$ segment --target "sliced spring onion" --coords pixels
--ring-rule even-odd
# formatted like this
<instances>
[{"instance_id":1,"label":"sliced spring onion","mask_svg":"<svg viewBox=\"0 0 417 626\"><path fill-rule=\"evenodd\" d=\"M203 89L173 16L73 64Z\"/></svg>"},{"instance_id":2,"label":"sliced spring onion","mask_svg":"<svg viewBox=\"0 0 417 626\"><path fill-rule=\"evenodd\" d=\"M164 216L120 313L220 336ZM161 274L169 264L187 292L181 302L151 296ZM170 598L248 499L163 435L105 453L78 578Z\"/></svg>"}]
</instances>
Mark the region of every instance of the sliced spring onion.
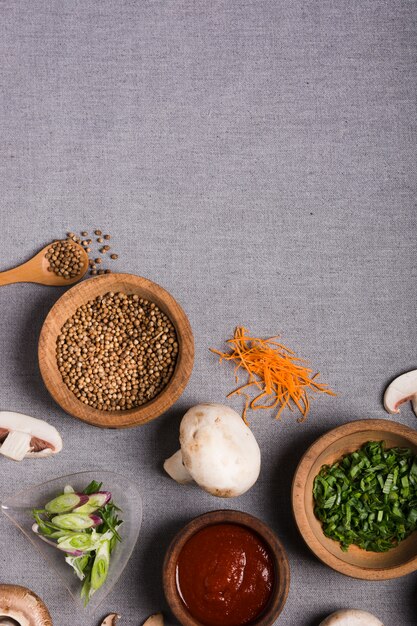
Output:
<instances>
[{"instance_id":1,"label":"sliced spring onion","mask_svg":"<svg viewBox=\"0 0 417 626\"><path fill-rule=\"evenodd\" d=\"M61 529L75 531L94 527L101 524L102 520L99 516L90 514L91 515L76 513L69 513L55 516L51 519L52 524Z\"/></svg>"},{"instance_id":2,"label":"sliced spring onion","mask_svg":"<svg viewBox=\"0 0 417 626\"><path fill-rule=\"evenodd\" d=\"M71 536L64 536L58 539L57 547L61 550L68 553L75 550L79 550L84 553L97 549L97 548L100 543L100 539L91 534L83 533L79 533Z\"/></svg>"},{"instance_id":3,"label":"sliced spring onion","mask_svg":"<svg viewBox=\"0 0 417 626\"><path fill-rule=\"evenodd\" d=\"M74 508L74 512L83 513L87 513L87 514L95 512L98 509L106 505L111 499L112 494L106 491L102 491L88 495L80 494L80 498L84 501Z\"/></svg>"},{"instance_id":4,"label":"sliced spring onion","mask_svg":"<svg viewBox=\"0 0 417 626\"><path fill-rule=\"evenodd\" d=\"M117 515L121 511L112 501L112 493L105 491L100 491L101 483L93 481L79 494L69 485L65 486L64 491L46 504L45 508L31 510L35 522L32 527L33 532L46 542L64 553L66 563L73 568L75 575L82 581L81 596L87 604L93 593L103 585L107 577L110 564L110 556L117 543L121 538L118 530L122 522Z\"/></svg>"},{"instance_id":5,"label":"sliced spring onion","mask_svg":"<svg viewBox=\"0 0 417 626\"><path fill-rule=\"evenodd\" d=\"M91 573L91 588L94 592L101 587L107 578L110 561L110 541L106 541L102 542L96 553Z\"/></svg>"},{"instance_id":6,"label":"sliced spring onion","mask_svg":"<svg viewBox=\"0 0 417 626\"><path fill-rule=\"evenodd\" d=\"M70 512L76 508L81 506L88 502L88 496L83 494L69 493L66 494L64 493L50 501L45 505L45 508L48 513L61 514Z\"/></svg>"},{"instance_id":7,"label":"sliced spring onion","mask_svg":"<svg viewBox=\"0 0 417 626\"><path fill-rule=\"evenodd\" d=\"M78 578L83 581L86 575L84 571L90 559L89 555L85 555L76 557L67 555L64 560L73 568Z\"/></svg>"}]
</instances>

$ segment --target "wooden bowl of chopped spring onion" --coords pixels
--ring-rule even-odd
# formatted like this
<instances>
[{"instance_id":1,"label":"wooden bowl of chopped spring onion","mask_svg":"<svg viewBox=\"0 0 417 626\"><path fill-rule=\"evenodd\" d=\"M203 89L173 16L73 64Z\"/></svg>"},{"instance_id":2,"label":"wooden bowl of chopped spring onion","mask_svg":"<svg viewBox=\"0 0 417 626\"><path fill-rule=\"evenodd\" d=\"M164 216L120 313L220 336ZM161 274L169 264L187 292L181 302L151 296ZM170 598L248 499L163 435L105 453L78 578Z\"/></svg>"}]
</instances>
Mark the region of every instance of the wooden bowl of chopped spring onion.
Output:
<instances>
[{"instance_id":1,"label":"wooden bowl of chopped spring onion","mask_svg":"<svg viewBox=\"0 0 417 626\"><path fill-rule=\"evenodd\" d=\"M292 488L292 505L296 523L302 536L310 549L321 561L340 573L359 579L378 580L397 578L417 570L417 432L401 424L391 421L370 419L351 422L331 430L314 442L301 459L294 476Z\"/></svg>"},{"instance_id":2,"label":"wooden bowl of chopped spring onion","mask_svg":"<svg viewBox=\"0 0 417 626\"><path fill-rule=\"evenodd\" d=\"M52 307L43 325L39 341L38 355L40 369L45 385L54 399L67 413L93 425L110 428L125 428L143 424L159 416L172 406L184 390L192 371L194 356L194 345L192 331L186 314L173 297L159 285L137 275L112 273L87 280L69 289Z\"/></svg>"}]
</instances>

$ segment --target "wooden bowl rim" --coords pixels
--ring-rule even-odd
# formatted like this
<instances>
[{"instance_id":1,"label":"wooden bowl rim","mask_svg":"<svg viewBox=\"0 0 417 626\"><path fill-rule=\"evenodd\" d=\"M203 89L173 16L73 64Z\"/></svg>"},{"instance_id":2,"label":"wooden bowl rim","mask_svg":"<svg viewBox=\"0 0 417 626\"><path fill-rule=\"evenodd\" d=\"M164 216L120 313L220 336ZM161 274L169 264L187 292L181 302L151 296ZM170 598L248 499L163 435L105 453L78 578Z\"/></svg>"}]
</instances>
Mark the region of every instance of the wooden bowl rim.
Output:
<instances>
[{"instance_id":1,"label":"wooden bowl rim","mask_svg":"<svg viewBox=\"0 0 417 626\"><path fill-rule=\"evenodd\" d=\"M176 581L176 564L181 550L190 537L200 530L208 526L223 523L232 523L246 527L257 533L267 544L273 557L276 574L275 586L270 600L264 612L256 619L250 622L250 626L271 626L284 608L288 596L290 584L290 571L288 558L283 545L275 533L265 522L254 516L238 510L220 509L205 513L194 518L179 531L172 540L166 552L163 565L163 586L166 599L175 617L185 626L205 626L188 612L178 593Z\"/></svg>"},{"instance_id":2,"label":"wooden bowl rim","mask_svg":"<svg viewBox=\"0 0 417 626\"><path fill-rule=\"evenodd\" d=\"M38 360L42 379L50 394L60 407L70 415L95 426L110 428L128 428L144 424L158 417L172 406L184 391L192 371L194 359L194 343L192 331L188 318L180 305L169 292L155 282L137 275L126 273L112 273L106 275L90 278L70 288L57 300L48 313L41 330L38 346ZM174 325L177 333L179 348L176 366L169 382L155 398L140 407L122 411L105 411L96 409L83 403L67 388L61 377L55 359L51 359L49 363L47 357L55 348L57 334L54 329L54 319L69 307L64 319L69 318L82 303L93 299L110 291L123 291L123 281L134 286L132 288L149 292L151 296L146 296L152 301L152 295L161 303L161 307ZM84 298L90 291L94 291L88 298Z\"/></svg>"},{"instance_id":3,"label":"wooden bowl rim","mask_svg":"<svg viewBox=\"0 0 417 626\"><path fill-rule=\"evenodd\" d=\"M417 432L405 425L390 420L378 419L362 419L343 424L328 431L313 442L302 456L299 462L293 477L291 494L293 515L299 531L305 542L318 559L333 569L343 574L354 578L366 580L386 580L400 577L413 572L417 569L417 555L399 565L380 568L364 567L345 562L329 552L317 539L309 524L304 504L305 483L300 479L300 475L309 475L311 468L318 456L322 454L331 444L345 436L364 431L382 431L406 438L415 446L417 446Z\"/></svg>"}]
</instances>

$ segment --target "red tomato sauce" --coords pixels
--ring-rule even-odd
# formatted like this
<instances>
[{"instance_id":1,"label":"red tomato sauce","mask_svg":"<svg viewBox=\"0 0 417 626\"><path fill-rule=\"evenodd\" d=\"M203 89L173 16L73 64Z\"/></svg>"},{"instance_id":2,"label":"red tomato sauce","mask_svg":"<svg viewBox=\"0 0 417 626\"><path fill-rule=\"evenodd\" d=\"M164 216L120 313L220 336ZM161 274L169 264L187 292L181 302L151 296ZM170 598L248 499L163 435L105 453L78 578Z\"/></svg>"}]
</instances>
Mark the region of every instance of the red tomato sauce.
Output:
<instances>
[{"instance_id":1,"label":"red tomato sauce","mask_svg":"<svg viewBox=\"0 0 417 626\"><path fill-rule=\"evenodd\" d=\"M270 550L258 534L244 526L231 523L222 523L208 526L197 532L186 542L179 555L177 565L177 588L184 604L192 616L207 626L241 626L250 622L260 615L266 607L271 595L275 579L274 563Z\"/></svg>"}]
</instances>

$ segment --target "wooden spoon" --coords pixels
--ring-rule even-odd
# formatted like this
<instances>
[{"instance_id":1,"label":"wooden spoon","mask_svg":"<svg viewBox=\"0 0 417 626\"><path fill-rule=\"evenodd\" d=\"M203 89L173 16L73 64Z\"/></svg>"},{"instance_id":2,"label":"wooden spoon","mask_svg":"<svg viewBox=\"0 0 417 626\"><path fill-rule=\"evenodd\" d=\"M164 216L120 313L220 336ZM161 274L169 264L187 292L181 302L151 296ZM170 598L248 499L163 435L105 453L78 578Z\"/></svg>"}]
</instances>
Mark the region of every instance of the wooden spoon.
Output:
<instances>
[{"instance_id":1,"label":"wooden spoon","mask_svg":"<svg viewBox=\"0 0 417 626\"><path fill-rule=\"evenodd\" d=\"M61 286L70 285L80 280L86 273L89 265L89 261L87 253L81 246L76 243L71 241L70 243L82 251L82 260L83 264L80 273L74 277L68 279L59 276L52 271L48 271L49 263L46 254L53 243L49 244L28 261L16 267L6 271L0 272L0 286L9 284L25 282L30 283L36 283L51 286Z\"/></svg>"}]
</instances>

